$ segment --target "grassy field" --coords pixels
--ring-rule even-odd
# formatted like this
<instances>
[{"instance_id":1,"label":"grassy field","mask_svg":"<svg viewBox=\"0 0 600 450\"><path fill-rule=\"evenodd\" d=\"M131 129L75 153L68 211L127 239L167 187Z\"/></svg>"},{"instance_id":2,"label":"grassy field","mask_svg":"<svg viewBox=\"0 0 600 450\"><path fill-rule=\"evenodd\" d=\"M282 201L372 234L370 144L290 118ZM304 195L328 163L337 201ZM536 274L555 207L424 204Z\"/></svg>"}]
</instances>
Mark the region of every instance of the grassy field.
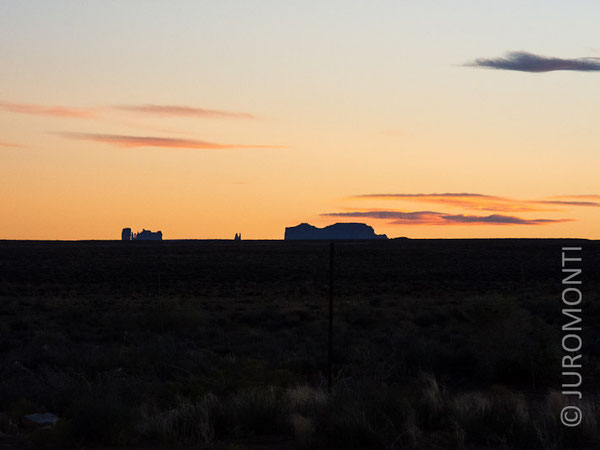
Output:
<instances>
[{"instance_id":1,"label":"grassy field","mask_svg":"<svg viewBox=\"0 0 600 450\"><path fill-rule=\"evenodd\" d=\"M336 243L334 346L334 390L327 393L327 312L329 247L327 242L240 241L88 242L0 242L0 448L84 448L347 449L541 449L600 448L598 380L600 356L600 242L548 240L402 240ZM561 426L558 414L565 400L561 395L561 245L583 246L584 397L580 403L585 419L576 430ZM20 424L24 414L49 411L62 419L53 429L29 431Z\"/></svg>"}]
</instances>

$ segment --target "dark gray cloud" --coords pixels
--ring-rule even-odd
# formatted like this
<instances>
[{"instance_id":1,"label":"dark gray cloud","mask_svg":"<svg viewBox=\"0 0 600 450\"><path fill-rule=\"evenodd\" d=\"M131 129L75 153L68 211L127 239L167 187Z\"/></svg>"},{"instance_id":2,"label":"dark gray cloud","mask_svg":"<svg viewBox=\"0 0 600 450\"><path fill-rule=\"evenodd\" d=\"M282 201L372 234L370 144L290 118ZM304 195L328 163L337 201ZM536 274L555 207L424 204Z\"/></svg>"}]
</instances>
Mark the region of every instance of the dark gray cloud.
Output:
<instances>
[{"instance_id":1,"label":"dark gray cloud","mask_svg":"<svg viewBox=\"0 0 600 450\"><path fill-rule=\"evenodd\" d=\"M571 206L596 207L600 207L600 202L586 201L569 201L549 200L539 201L535 203L544 204L560 205Z\"/></svg>"},{"instance_id":2,"label":"dark gray cloud","mask_svg":"<svg viewBox=\"0 0 600 450\"><path fill-rule=\"evenodd\" d=\"M411 212L380 210L373 210L369 211L357 211L320 214L324 217L342 217L384 219L392 220L389 224L400 225L463 225L467 224L482 225L542 225L554 223L559 223L571 221L573 219L526 219L514 216L494 214L485 216L469 215L454 215L432 211L417 211Z\"/></svg>"},{"instance_id":3,"label":"dark gray cloud","mask_svg":"<svg viewBox=\"0 0 600 450\"><path fill-rule=\"evenodd\" d=\"M513 216L499 215L495 214L487 216L461 215L445 215L441 217L446 221L454 223L471 224L495 224L504 225L502 224L511 225L538 225L552 223L559 223L569 221L571 219L525 219Z\"/></svg>"},{"instance_id":4,"label":"dark gray cloud","mask_svg":"<svg viewBox=\"0 0 600 450\"><path fill-rule=\"evenodd\" d=\"M347 212L329 213L321 214L321 216L328 217L350 217L359 218L363 217L366 218L389 219L416 220L422 220L429 217L442 215L443 213L428 211L402 212L400 211L385 211L375 210L373 211L359 211Z\"/></svg>"},{"instance_id":5,"label":"dark gray cloud","mask_svg":"<svg viewBox=\"0 0 600 450\"><path fill-rule=\"evenodd\" d=\"M592 57L569 59L565 59L553 57L547 57L533 54L526 52L520 51L516 52L508 52L504 57L485 59L487 58L480 58L465 65L486 68L501 70L507 70L537 73L562 70L575 71L600 71L600 58Z\"/></svg>"}]
</instances>

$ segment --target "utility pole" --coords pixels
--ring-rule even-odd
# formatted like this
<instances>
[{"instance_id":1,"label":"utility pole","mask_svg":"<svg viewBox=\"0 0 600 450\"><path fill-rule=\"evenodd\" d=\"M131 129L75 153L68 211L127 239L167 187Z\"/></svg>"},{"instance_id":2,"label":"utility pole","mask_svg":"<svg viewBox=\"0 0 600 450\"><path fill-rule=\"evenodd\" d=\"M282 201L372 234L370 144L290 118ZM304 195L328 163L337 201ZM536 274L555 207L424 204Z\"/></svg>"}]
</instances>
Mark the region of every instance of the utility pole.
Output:
<instances>
[{"instance_id":1,"label":"utility pole","mask_svg":"<svg viewBox=\"0 0 600 450\"><path fill-rule=\"evenodd\" d=\"M334 284L334 244L333 240L330 244L329 269L329 308L328 331L328 392L332 393L333 375L332 373L333 369L333 361L332 363L333 353L332 339L333 331L333 306Z\"/></svg>"}]
</instances>

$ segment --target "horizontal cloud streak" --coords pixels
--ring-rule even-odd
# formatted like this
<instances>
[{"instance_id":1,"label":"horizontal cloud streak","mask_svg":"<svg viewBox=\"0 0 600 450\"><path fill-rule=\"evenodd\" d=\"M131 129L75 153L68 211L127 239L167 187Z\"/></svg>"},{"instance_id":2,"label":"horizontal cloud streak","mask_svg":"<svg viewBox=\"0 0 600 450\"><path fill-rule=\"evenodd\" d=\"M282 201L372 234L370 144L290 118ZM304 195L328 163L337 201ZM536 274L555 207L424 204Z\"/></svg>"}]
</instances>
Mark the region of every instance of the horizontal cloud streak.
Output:
<instances>
[{"instance_id":1,"label":"horizontal cloud streak","mask_svg":"<svg viewBox=\"0 0 600 450\"><path fill-rule=\"evenodd\" d=\"M552 206L600 207L600 202L590 201L600 198L600 196L565 196L549 197L553 200L523 200L473 193L452 193L412 194L394 193L396 194L368 194L355 196L350 198L363 199L392 200L405 201L411 201L443 204L472 210L506 212L531 212L556 211L556 208L548 208Z\"/></svg>"},{"instance_id":2,"label":"horizontal cloud streak","mask_svg":"<svg viewBox=\"0 0 600 450\"><path fill-rule=\"evenodd\" d=\"M80 108L73 108L61 106L48 106L44 105L20 103L0 102L0 108L8 112L33 115L37 115L57 117L68 118L91 118L95 117L95 110Z\"/></svg>"},{"instance_id":3,"label":"horizontal cloud streak","mask_svg":"<svg viewBox=\"0 0 600 450\"><path fill-rule=\"evenodd\" d=\"M500 198L498 197L475 193L431 193L427 194L423 193L410 194L404 193L387 193L383 194L366 194L354 196L354 197L359 198L410 198L433 197L448 197L452 198L457 197L466 197L489 198Z\"/></svg>"},{"instance_id":4,"label":"horizontal cloud streak","mask_svg":"<svg viewBox=\"0 0 600 450\"><path fill-rule=\"evenodd\" d=\"M25 147L22 145L12 143L4 141L0 141L0 146L3 147L21 148Z\"/></svg>"},{"instance_id":5,"label":"horizontal cloud streak","mask_svg":"<svg viewBox=\"0 0 600 450\"><path fill-rule=\"evenodd\" d=\"M384 211L374 210L372 211L357 211L349 212L329 213L321 214L321 216L326 217L362 218L383 219L393 219L392 224L404 224L415 225L436 224L440 224L441 220L440 219L442 213L431 211L417 211L413 212L391 211Z\"/></svg>"},{"instance_id":6,"label":"horizontal cloud streak","mask_svg":"<svg viewBox=\"0 0 600 450\"><path fill-rule=\"evenodd\" d=\"M600 194L578 194L574 195L566 195L556 196L552 198L574 199L600 199Z\"/></svg>"},{"instance_id":7,"label":"horizontal cloud streak","mask_svg":"<svg viewBox=\"0 0 600 450\"><path fill-rule=\"evenodd\" d=\"M500 70L506 70L528 72L536 73L562 70L565 71L600 71L600 58L593 57L570 59L566 59L541 56L526 52L520 51L515 52L508 52L505 57L485 59L487 58L480 58L464 65L468 66L486 68Z\"/></svg>"},{"instance_id":8,"label":"horizontal cloud streak","mask_svg":"<svg viewBox=\"0 0 600 450\"><path fill-rule=\"evenodd\" d=\"M198 117L209 118L221 118L244 119L255 119L255 116L249 113L228 111L212 109L207 109L187 106L167 105L143 104L145 105L117 105L112 108L123 111L147 114L147 115L168 116Z\"/></svg>"},{"instance_id":9,"label":"horizontal cloud streak","mask_svg":"<svg viewBox=\"0 0 600 450\"><path fill-rule=\"evenodd\" d=\"M373 211L358 211L320 214L324 217L343 217L381 219L393 219L389 224L402 225L467 225L471 224L476 225L542 225L554 223L559 223L571 221L571 219L526 219L513 216L499 215L495 214L486 216L464 215L450 215L445 213L430 211L418 211L412 212L371 210Z\"/></svg>"},{"instance_id":10,"label":"horizontal cloud streak","mask_svg":"<svg viewBox=\"0 0 600 450\"><path fill-rule=\"evenodd\" d=\"M238 149L283 148L282 146L264 145L230 144L217 143L199 140L163 137L143 136L116 135L110 134L82 133L62 132L57 134L66 138L91 141L110 144L114 146L125 148L151 147L170 148L209 149Z\"/></svg>"},{"instance_id":11,"label":"horizontal cloud streak","mask_svg":"<svg viewBox=\"0 0 600 450\"><path fill-rule=\"evenodd\" d=\"M355 196L351 198L364 199L392 200L424 202L440 204L474 210L508 212L535 212L547 211L551 209L536 206L535 202L531 202L475 193L432 193L428 194L422 193L415 194L397 193L392 194L368 194Z\"/></svg>"},{"instance_id":12,"label":"horizontal cloud streak","mask_svg":"<svg viewBox=\"0 0 600 450\"><path fill-rule=\"evenodd\" d=\"M225 118L228 119L255 119L256 117L250 113L211 109L200 108L188 106L147 104L141 105L118 105L110 107L82 108L12 102L8 102L0 101L0 109L14 113L69 118L95 118L98 112L106 112L111 110L115 110L164 117L170 116L177 117Z\"/></svg>"},{"instance_id":13,"label":"horizontal cloud streak","mask_svg":"<svg viewBox=\"0 0 600 450\"><path fill-rule=\"evenodd\" d=\"M571 201L547 200L542 201L536 201L536 203L543 204L561 205L570 206L594 207L600 207L600 203L591 201Z\"/></svg>"},{"instance_id":14,"label":"horizontal cloud streak","mask_svg":"<svg viewBox=\"0 0 600 450\"><path fill-rule=\"evenodd\" d=\"M552 223L558 223L570 221L572 219L525 219L513 216L497 215L497 214L485 216L461 215L446 215L441 217L446 221L458 224L484 224L507 225L540 225Z\"/></svg>"}]
</instances>

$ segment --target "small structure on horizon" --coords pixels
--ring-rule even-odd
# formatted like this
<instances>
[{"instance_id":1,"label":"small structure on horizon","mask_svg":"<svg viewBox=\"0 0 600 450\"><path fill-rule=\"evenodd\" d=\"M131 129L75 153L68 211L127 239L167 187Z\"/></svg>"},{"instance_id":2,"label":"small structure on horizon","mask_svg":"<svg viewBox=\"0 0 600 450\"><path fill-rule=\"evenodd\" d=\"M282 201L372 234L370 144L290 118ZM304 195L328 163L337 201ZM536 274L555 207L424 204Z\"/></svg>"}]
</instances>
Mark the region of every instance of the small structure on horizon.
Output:
<instances>
[{"instance_id":1,"label":"small structure on horizon","mask_svg":"<svg viewBox=\"0 0 600 450\"><path fill-rule=\"evenodd\" d=\"M241 233L236 233L234 239L236 241L240 241L241 239Z\"/></svg>"},{"instance_id":2,"label":"small structure on horizon","mask_svg":"<svg viewBox=\"0 0 600 450\"><path fill-rule=\"evenodd\" d=\"M149 230L144 229L140 232L132 233L131 228L124 228L122 231L122 240L125 241L137 240L150 241L162 241L162 231L153 232Z\"/></svg>"},{"instance_id":3,"label":"small structure on horizon","mask_svg":"<svg viewBox=\"0 0 600 450\"><path fill-rule=\"evenodd\" d=\"M375 234L374 229L369 225L362 223L338 223L321 228L316 227L307 223L303 223L297 226L285 228L284 240L355 240L378 239L387 239L387 235L383 234L379 235Z\"/></svg>"}]
</instances>

